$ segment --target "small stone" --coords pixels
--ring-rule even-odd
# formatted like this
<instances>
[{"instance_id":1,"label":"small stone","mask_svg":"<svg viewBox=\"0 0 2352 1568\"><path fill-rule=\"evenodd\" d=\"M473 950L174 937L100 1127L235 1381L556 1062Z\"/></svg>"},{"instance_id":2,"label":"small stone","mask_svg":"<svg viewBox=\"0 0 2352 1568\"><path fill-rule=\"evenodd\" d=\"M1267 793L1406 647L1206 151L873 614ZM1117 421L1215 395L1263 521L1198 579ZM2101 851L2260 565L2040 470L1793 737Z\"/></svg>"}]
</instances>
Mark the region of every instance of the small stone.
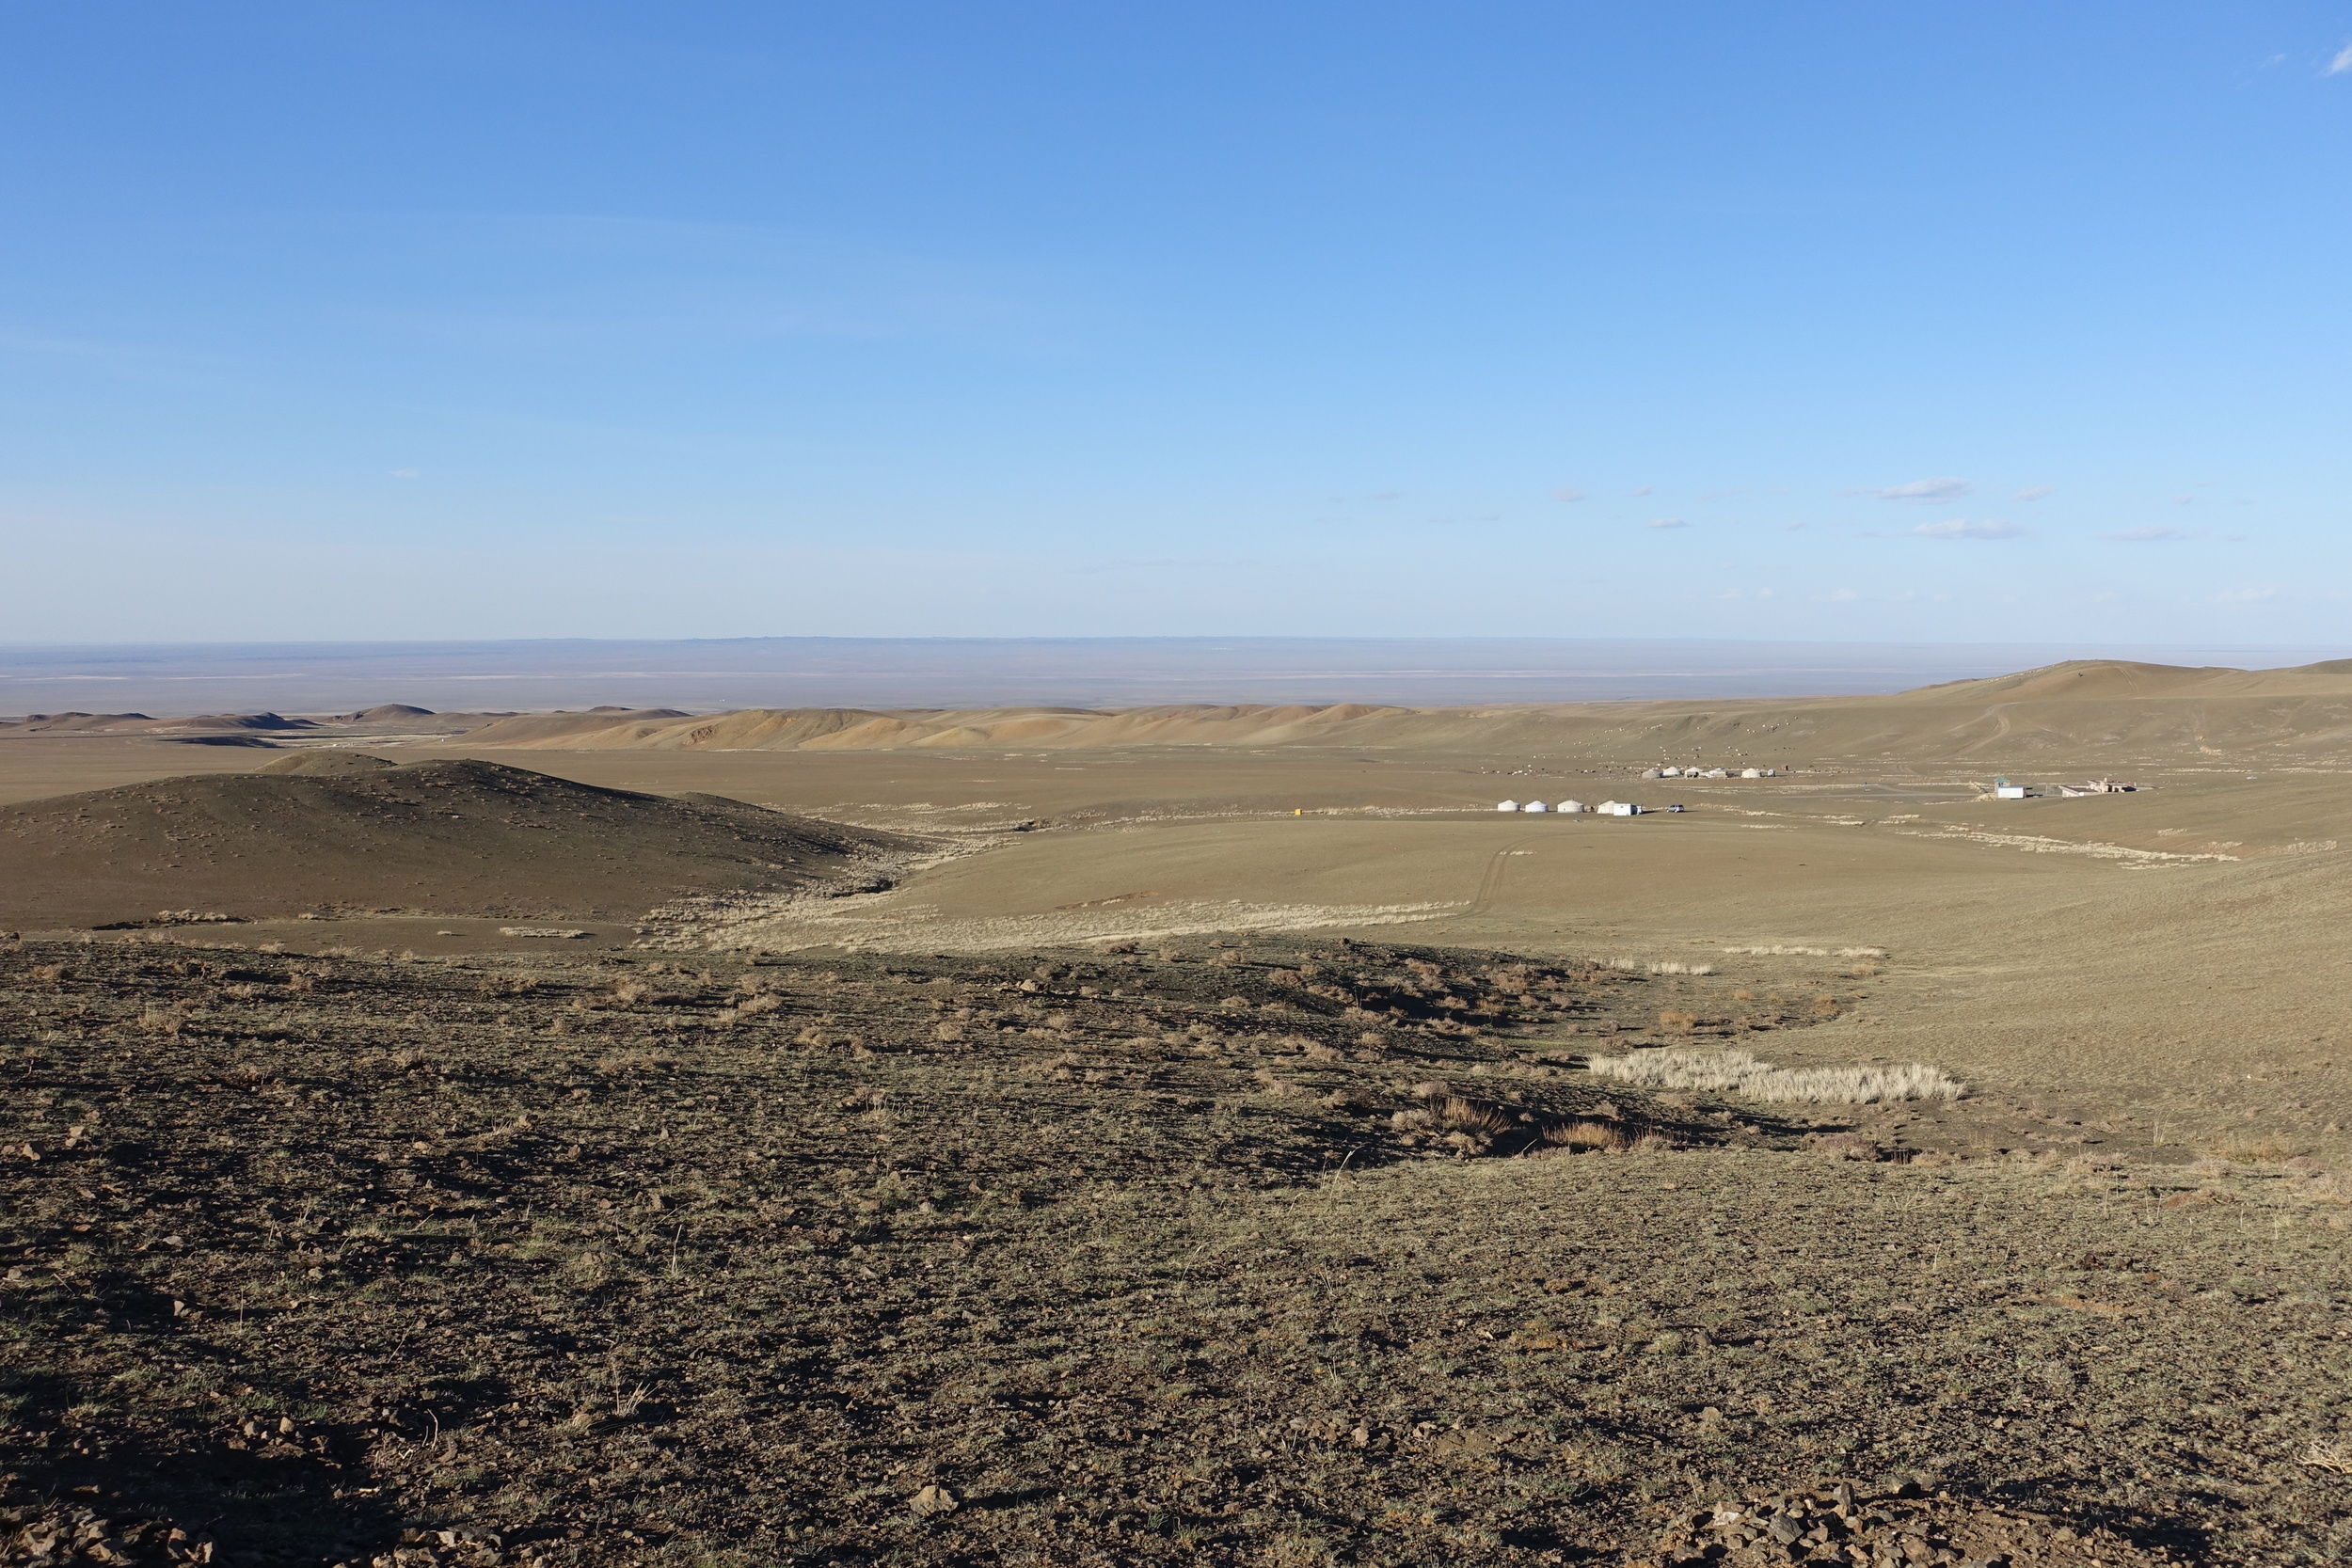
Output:
<instances>
[{"instance_id":1,"label":"small stone","mask_svg":"<svg viewBox=\"0 0 2352 1568\"><path fill-rule=\"evenodd\" d=\"M955 1511L960 1502L949 1489L934 1484L927 1484L914 1494L910 1505L913 1512L926 1517L945 1514Z\"/></svg>"}]
</instances>

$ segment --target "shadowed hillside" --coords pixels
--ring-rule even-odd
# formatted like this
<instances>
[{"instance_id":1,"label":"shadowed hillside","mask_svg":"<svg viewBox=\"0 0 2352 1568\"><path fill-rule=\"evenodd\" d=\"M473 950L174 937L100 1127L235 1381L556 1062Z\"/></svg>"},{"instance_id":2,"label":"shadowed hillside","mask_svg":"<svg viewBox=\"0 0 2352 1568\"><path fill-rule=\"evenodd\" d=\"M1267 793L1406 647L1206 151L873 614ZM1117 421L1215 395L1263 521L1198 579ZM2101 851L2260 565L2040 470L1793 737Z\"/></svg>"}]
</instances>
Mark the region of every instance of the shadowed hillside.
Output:
<instances>
[{"instance_id":1,"label":"shadowed hillside","mask_svg":"<svg viewBox=\"0 0 2352 1568\"><path fill-rule=\"evenodd\" d=\"M258 918L320 909L390 909L498 915L628 918L687 891L787 890L839 874L853 857L900 841L708 796L675 799L589 786L485 761L440 761L352 772L182 777L0 808L0 923L37 928L150 918L165 907Z\"/></svg>"}]
</instances>

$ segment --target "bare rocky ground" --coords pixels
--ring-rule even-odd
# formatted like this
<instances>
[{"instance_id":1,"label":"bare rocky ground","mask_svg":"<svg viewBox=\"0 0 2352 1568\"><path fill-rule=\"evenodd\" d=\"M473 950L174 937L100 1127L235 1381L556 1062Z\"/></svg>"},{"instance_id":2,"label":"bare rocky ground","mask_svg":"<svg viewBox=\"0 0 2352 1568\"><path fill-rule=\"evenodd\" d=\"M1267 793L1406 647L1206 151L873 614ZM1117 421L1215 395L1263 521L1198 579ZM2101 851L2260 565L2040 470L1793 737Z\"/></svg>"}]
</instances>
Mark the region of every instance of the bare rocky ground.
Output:
<instances>
[{"instance_id":1,"label":"bare rocky ground","mask_svg":"<svg viewBox=\"0 0 2352 1568\"><path fill-rule=\"evenodd\" d=\"M1583 1053L1712 1036L1757 1052L1852 1003L1867 978L1827 974L1787 999L1735 995L1725 980L1332 940L1022 957L396 960L120 942L0 948L4 1560L20 1563L781 1563L2295 1562L2334 1560L2346 1543L2344 1188L2311 1164L2131 1160L2084 1129L2034 1155L1996 1093L1921 1122L1906 1108L1784 1108L1633 1093L1579 1070Z\"/></svg>"}]
</instances>

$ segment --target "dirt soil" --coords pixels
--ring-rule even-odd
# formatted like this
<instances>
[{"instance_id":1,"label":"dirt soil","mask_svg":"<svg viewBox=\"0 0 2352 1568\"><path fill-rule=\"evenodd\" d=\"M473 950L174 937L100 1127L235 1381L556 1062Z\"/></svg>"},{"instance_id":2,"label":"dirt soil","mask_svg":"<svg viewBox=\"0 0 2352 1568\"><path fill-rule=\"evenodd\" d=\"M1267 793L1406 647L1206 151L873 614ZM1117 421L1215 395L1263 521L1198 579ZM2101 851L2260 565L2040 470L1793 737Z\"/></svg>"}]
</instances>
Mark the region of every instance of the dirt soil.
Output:
<instances>
[{"instance_id":1,"label":"dirt soil","mask_svg":"<svg viewBox=\"0 0 2352 1568\"><path fill-rule=\"evenodd\" d=\"M8 1562L560 1563L2310 1562L2347 1545L2345 1196L2334 1172L2250 1149L2237 1162L2160 1163L2078 1128L2069 1148L2025 1156L1997 1096L1944 1107L1785 1107L1633 1092L1581 1069L1591 1054L1708 1036L1758 1053L1832 1038L1876 981L1756 998L1729 978L1335 939L1200 939L1137 952L387 960L134 942L18 944L0 951L5 1375L0 1487Z\"/></svg>"}]
</instances>

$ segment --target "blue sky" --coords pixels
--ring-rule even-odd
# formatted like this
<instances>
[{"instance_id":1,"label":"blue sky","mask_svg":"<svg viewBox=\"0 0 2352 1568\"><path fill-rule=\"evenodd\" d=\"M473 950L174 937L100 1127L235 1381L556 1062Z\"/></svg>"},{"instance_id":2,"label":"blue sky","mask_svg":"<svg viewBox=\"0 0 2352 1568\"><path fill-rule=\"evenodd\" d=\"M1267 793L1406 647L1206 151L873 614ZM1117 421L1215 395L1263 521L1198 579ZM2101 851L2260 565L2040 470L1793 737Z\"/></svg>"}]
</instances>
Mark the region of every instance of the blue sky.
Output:
<instances>
[{"instance_id":1,"label":"blue sky","mask_svg":"<svg viewBox=\"0 0 2352 1568\"><path fill-rule=\"evenodd\" d=\"M1362 4L162 5L0 7L0 533L14 578L0 641L543 636L1313 634L2329 641L2352 607L2352 4Z\"/></svg>"}]
</instances>

